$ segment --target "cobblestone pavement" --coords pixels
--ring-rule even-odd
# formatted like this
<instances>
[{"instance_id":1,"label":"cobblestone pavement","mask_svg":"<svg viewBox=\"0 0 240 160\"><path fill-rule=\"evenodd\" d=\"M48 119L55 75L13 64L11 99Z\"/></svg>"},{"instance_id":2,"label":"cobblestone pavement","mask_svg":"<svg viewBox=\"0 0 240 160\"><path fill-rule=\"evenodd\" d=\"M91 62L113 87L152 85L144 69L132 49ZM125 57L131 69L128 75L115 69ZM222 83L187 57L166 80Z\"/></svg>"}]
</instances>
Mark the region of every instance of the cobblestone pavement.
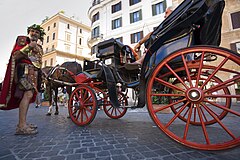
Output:
<instances>
[{"instance_id":1,"label":"cobblestone pavement","mask_svg":"<svg viewBox=\"0 0 240 160\"><path fill-rule=\"evenodd\" d=\"M33 160L70 160L81 159L126 160L137 159L158 160L186 160L191 159L206 160L214 160L218 159L225 160L238 160L240 156L240 147L222 151L201 151L185 147L170 139L156 127L146 110L130 110L122 119L114 120L107 117L102 111L98 111L97 115L93 122L88 127L77 127L71 120L67 118L67 108L63 107L60 108L60 115L46 116L47 111L47 107L36 108L32 107L29 110L28 119L29 121L38 125L39 134L32 136L14 136L16 124L18 119L18 110L4 111L0 111L0 160Z\"/></svg>"}]
</instances>

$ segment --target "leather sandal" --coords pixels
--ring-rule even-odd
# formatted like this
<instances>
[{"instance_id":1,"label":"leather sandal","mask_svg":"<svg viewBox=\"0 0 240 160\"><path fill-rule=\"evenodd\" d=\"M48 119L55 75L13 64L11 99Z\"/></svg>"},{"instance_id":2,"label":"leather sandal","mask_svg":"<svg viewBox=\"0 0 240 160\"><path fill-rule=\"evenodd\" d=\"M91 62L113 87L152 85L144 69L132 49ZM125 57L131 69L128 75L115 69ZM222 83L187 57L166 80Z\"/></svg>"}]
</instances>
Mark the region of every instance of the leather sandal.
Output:
<instances>
[{"instance_id":1,"label":"leather sandal","mask_svg":"<svg viewBox=\"0 0 240 160\"><path fill-rule=\"evenodd\" d=\"M27 126L33 129L37 129L38 128L37 125L31 123L27 123Z\"/></svg>"},{"instance_id":2,"label":"leather sandal","mask_svg":"<svg viewBox=\"0 0 240 160\"><path fill-rule=\"evenodd\" d=\"M34 135L38 133L39 132L35 129L33 129L29 127L21 128L17 127L16 130L15 136L16 135Z\"/></svg>"},{"instance_id":3,"label":"leather sandal","mask_svg":"<svg viewBox=\"0 0 240 160\"><path fill-rule=\"evenodd\" d=\"M27 125L29 128L36 129L38 128L37 125L31 123L27 123ZM18 124L17 126L19 128L20 128Z\"/></svg>"}]
</instances>

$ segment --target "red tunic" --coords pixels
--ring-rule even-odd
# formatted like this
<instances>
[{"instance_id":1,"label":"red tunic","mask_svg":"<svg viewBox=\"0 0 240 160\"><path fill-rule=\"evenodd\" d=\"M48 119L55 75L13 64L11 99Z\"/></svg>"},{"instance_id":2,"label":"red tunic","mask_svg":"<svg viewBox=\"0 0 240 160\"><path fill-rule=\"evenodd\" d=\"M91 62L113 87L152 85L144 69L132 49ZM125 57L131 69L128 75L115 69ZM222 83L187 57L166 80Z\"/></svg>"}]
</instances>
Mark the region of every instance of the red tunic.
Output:
<instances>
[{"instance_id":1,"label":"red tunic","mask_svg":"<svg viewBox=\"0 0 240 160\"><path fill-rule=\"evenodd\" d=\"M15 71L15 67L18 65L13 62L15 62L14 55L16 52L16 51L20 50L30 42L28 41L22 41L20 46L19 41L19 39L26 39L26 37L24 36L18 36L17 40L11 53L11 54L7 68L5 75L5 77L2 85L2 89L0 97L0 109L3 110L9 110L17 108L19 108L19 103L20 105L21 98L18 98L14 97L15 92L16 88L16 85L13 79ZM31 103L35 102L36 94L35 92L34 95L32 99L31 98ZM31 64L31 61L28 61L29 64ZM23 94L22 95L23 97Z\"/></svg>"}]
</instances>

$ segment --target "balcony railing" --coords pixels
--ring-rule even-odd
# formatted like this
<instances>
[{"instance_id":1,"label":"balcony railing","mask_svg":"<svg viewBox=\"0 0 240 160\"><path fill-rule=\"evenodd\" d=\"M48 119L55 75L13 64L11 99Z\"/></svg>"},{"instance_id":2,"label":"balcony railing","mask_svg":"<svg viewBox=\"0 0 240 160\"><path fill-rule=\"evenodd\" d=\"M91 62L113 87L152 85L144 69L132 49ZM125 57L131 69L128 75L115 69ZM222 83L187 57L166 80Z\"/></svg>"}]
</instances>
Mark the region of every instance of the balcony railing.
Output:
<instances>
[{"instance_id":1,"label":"balcony railing","mask_svg":"<svg viewBox=\"0 0 240 160\"><path fill-rule=\"evenodd\" d=\"M54 48L46 50L45 49L44 54L48 54L47 53L57 50Z\"/></svg>"},{"instance_id":2,"label":"balcony railing","mask_svg":"<svg viewBox=\"0 0 240 160\"><path fill-rule=\"evenodd\" d=\"M92 5L92 6L96 6L94 5L100 4L100 0L93 0Z\"/></svg>"}]
</instances>

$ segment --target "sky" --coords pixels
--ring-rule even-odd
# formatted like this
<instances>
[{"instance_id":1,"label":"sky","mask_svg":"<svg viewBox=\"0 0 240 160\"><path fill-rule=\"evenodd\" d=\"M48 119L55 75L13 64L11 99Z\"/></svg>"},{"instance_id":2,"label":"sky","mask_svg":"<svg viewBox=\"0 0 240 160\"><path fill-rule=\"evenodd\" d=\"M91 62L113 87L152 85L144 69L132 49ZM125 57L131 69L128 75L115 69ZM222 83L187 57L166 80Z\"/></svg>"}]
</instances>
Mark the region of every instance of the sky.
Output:
<instances>
[{"instance_id":1,"label":"sky","mask_svg":"<svg viewBox=\"0 0 240 160\"><path fill-rule=\"evenodd\" d=\"M60 11L65 11L66 16L73 16L83 23L83 24L90 25L90 21L87 15L88 10L91 5L91 0L19 0L0 0L0 23L1 21L0 30L0 82L5 75L6 66L9 60L11 51L18 35L27 35L27 27L35 23L37 24L41 24L42 20L47 17L51 17L56 14Z\"/></svg>"}]
</instances>

